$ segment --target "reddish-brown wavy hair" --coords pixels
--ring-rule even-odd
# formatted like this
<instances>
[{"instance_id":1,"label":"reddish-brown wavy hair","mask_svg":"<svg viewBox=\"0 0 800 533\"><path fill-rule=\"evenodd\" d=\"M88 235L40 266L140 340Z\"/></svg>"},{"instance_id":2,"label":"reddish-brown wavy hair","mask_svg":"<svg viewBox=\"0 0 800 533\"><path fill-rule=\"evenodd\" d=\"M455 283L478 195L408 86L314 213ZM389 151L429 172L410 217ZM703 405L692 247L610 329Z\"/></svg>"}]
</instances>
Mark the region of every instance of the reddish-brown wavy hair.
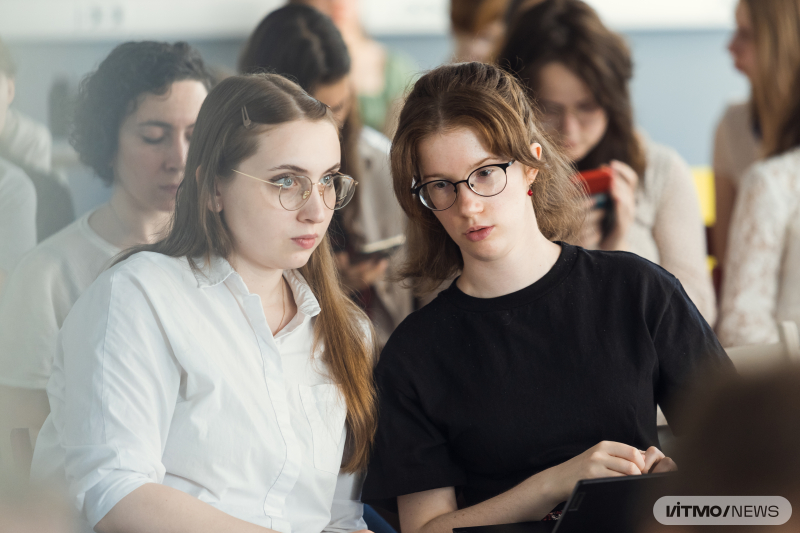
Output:
<instances>
[{"instance_id":1,"label":"reddish-brown wavy hair","mask_svg":"<svg viewBox=\"0 0 800 533\"><path fill-rule=\"evenodd\" d=\"M411 193L412 184L418 172L417 148L421 140L435 133L463 127L474 131L489 152L518 161L526 167L538 169L538 175L532 186L532 201L540 231L550 240L571 240L583 221L585 193L573 178L575 172L571 164L539 126L524 89L510 74L495 66L474 62L439 67L425 74L416 82L403 107L391 151L391 162L395 194L409 219L407 238L408 258L397 277L407 280L419 295L433 290L443 281L457 274L463 267L463 259L459 249L432 212L421 204ZM529 146L535 142L542 144L543 154L541 161L535 158Z\"/></svg>"}]
</instances>

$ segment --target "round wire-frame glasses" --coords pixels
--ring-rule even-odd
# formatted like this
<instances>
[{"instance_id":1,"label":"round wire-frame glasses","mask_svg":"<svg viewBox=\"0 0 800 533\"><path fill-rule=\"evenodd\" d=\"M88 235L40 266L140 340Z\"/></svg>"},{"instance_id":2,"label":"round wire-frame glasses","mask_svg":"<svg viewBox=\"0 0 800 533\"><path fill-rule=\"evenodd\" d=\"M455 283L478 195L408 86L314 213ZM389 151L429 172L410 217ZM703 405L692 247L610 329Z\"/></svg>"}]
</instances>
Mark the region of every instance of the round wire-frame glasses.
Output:
<instances>
[{"instance_id":1,"label":"round wire-frame glasses","mask_svg":"<svg viewBox=\"0 0 800 533\"><path fill-rule=\"evenodd\" d=\"M505 189L507 182L507 170L516 160L512 160L507 163L486 165L478 168L471 172L467 179L455 182L447 180L433 180L411 188L412 194L417 195L424 206L434 211L443 211L455 204L458 194L458 185L465 182L471 191L482 197L490 197L499 194Z\"/></svg>"},{"instance_id":2,"label":"round wire-frame glasses","mask_svg":"<svg viewBox=\"0 0 800 533\"><path fill-rule=\"evenodd\" d=\"M259 178L234 169L230 169L236 173L279 188L279 201L282 207L289 211L296 211L303 207L310 197L314 184L309 177L298 175L283 176L280 183ZM358 183L350 176L340 173L325 175L316 185L326 207L332 210L338 210L346 206L352 198Z\"/></svg>"}]
</instances>

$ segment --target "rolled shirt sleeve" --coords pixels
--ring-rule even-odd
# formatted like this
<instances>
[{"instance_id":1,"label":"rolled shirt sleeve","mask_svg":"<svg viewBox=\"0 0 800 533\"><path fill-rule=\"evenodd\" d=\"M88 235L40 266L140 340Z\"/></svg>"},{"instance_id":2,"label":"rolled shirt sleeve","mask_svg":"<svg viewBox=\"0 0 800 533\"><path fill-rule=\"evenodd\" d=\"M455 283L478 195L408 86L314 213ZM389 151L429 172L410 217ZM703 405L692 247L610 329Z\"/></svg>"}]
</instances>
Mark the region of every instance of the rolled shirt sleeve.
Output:
<instances>
[{"instance_id":1,"label":"rolled shirt sleeve","mask_svg":"<svg viewBox=\"0 0 800 533\"><path fill-rule=\"evenodd\" d=\"M125 267L104 273L80 298L67 318L59 336L53 376L48 386L53 418L64 454L64 466L69 493L92 528L125 496L146 482L163 482L165 468L161 460L179 391L181 372L157 316L153 313L148 296L126 273Z\"/></svg>"}]
</instances>

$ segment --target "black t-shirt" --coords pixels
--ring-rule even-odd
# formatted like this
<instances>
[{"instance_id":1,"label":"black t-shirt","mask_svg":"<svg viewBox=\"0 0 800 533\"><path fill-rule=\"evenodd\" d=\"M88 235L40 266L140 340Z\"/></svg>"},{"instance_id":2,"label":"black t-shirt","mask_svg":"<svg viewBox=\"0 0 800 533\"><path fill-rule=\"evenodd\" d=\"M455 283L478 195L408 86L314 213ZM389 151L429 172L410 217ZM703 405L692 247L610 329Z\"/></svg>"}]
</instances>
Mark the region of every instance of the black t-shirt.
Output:
<instances>
[{"instance_id":1,"label":"black t-shirt","mask_svg":"<svg viewBox=\"0 0 800 533\"><path fill-rule=\"evenodd\" d=\"M511 294L489 299L470 297L453 285L425 307L409 316L392 334L375 369L380 398L380 416L374 449L363 491L362 500L392 507L395 496L451 486L461 489L466 505L473 505L506 491L536 473L569 460L604 440L617 441L642 449L659 445L656 426L656 403L661 406L674 432L679 435L682 427L674 406L697 381L698 371L726 373L734 368L716 338L677 280L665 270L631 253L592 251L564 244L559 259L547 274L532 285Z\"/></svg>"}]
</instances>

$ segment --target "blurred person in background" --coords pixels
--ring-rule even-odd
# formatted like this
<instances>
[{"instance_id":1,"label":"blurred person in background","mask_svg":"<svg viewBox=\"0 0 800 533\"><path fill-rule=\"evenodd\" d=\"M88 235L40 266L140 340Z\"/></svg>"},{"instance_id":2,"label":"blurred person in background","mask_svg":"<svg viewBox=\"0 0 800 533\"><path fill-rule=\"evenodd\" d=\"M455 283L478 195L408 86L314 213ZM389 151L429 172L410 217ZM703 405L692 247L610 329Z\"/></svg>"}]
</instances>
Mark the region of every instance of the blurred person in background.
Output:
<instances>
[{"instance_id":1,"label":"blurred person in background","mask_svg":"<svg viewBox=\"0 0 800 533\"><path fill-rule=\"evenodd\" d=\"M51 171L52 155L52 136L46 126L35 121L13 108L9 108L6 112L4 121L0 127L0 156L25 170L32 169L47 173ZM8 49L0 39L0 62L3 74L11 88L12 100L13 96L16 69Z\"/></svg>"},{"instance_id":2,"label":"blurred person in background","mask_svg":"<svg viewBox=\"0 0 800 533\"><path fill-rule=\"evenodd\" d=\"M631 54L622 37L606 28L593 9L580 0L546 0L522 5L513 17L514 22L497 63L514 73L528 88L547 130L580 172L608 166L612 174L608 206L593 205L577 244L589 249L630 251L658 264L677 277L704 318L712 325L716 318L715 296L706 260L706 244L698 199L690 169L674 149L653 142L635 128L629 90L632 68Z\"/></svg>"},{"instance_id":3,"label":"blurred person in background","mask_svg":"<svg viewBox=\"0 0 800 533\"><path fill-rule=\"evenodd\" d=\"M412 311L413 299L410 291L386 280L387 267L402 256L400 245L405 241L404 228L405 217L393 194L389 160L390 141L380 133L360 122L354 91L349 53L341 35L329 17L314 8L304 5L288 5L269 14L252 33L240 57L239 70L244 73L264 70L286 76L332 109L342 128L342 171L354 177L359 184L350 205L335 213L332 228L332 242L343 281L350 290L355 301L365 310L375 326L382 347L394 329Z\"/></svg>"},{"instance_id":4,"label":"blurred person in background","mask_svg":"<svg viewBox=\"0 0 800 533\"><path fill-rule=\"evenodd\" d=\"M642 529L642 533L668 533L733 532L740 533L795 532L800 529L800 513L796 512L800 504L800 423L800 368L794 366L714 384L686 404L687 434L678 441L674 457L681 470L672 479L668 494L683 496L781 496L789 501L793 509L791 519L783 525L701 526L656 525ZM652 514L651 508L643 511Z\"/></svg>"},{"instance_id":5,"label":"blurred person in background","mask_svg":"<svg viewBox=\"0 0 800 533\"><path fill-rule=\"evenodd\" d=\"M341 155L337 124L331 110L286 78L273 74L228 77L212 89L199 112L170 229L158 242L130 248L82 294L61 328L48 394L52 408L36 443L31 470L31 483L66 487L71 503L80 514L82 533L195 533L352 532L364 529L359 489L378 417L372 373L376 353L373 331L364 313L349 299L339 282L326 229L335 210L347 205L356 183L339 171Z\"/></svg>"},{"instance_id":6,"label":"blurred person in background","mask_svg":"<svg viewBox=\"0 0 800 533\"><path fill-rule=\"evenodd\" d=\"M383 45L369 36L361 25L359 11L359 0L288 0L292 4L306 4L320 10L331 18L341 33L349 51L352 61L351 77L356 90L361 117L364 123L391 138L396 127L397 118L403 97L415 78L417 69L412 60L404 54L386 49Z\"/></svg>"},{"instance_id":7,"label":"blurred person in background","mask_svg":"<svg viewBox=\"0 0 800 533\"><path fill-rule=\"evenodd\" d=\"M65 318L77 299L114 257L125 248L157 239L169 221L174 208L176 191L182 179L188 148L197 114L210 86L210 79L199 54L185 43L131 42L117 46L82 83L71 141L81 158L113 190L110 201L87 214L40 244L24 257L7 280L5 289L0 297L0 423L3 436L10 427L29 427L34 437L50 410L45 391L56 349L56 336ZM21 405L36 405L24 419L19 416ZM6 444L6 439L0 439L0 448Z\"/></svg>"},{"instance_id":8,"label":"blurred person in background","mask_svg":"<svg viewBox=\"0 0 800 533\"><path fill-rule=\"evenodd\" d=\"M800 65L800 39L798 35L800 24L800 0L740 0L735 11L736 30L728 46L736 68L747 77L751 90L750 101L731 105L727 108L716 130L713 159L716 201L716 221L712 231L712 251L721 265L724 279L729 236L734 206L745 172L756 160L774 155L781 131L797 98L797 90L793 78Z\"/></svg>"},{"instance_id":9,"label":"blurred person in background","mask_svg":"<svg viewBox=\"0 0 800 533\"><path fill-rule=\"evenodd\" d=\"M505 29L504 16L509 0L450 0L450 11L451 27L455 46L454 57L454 62L465 62L478 61L488 63L492 62L503 37Z\"/></svg>"},{"instance_id":10,"label":"blurred person in background","mask_svg":"<svg viewBox=\"0 0 800 533\"><path fill-rule=\"evenodd\" d=\"M786 320L800 323L800 0L767 0L753 3L753 13L768 13L779 30L769 35L774 44L781 34L792 34L794 41L793 49L768 57L759 55L756 64L757 79L765 82L754 84L754 94L762 135L763 160L757 162L744 173L736 187L736 199L731 217L720 309L720 318L717 329L721 342L726 346L772 343L779 341L778 324ZM780 66L772 64L784 55L791 56L792 65L787 61ZM768 26L762 23L755 25L765 31ZM762 71L764 64L769 70Z\"/></svg>"},{"instance_id":11,"label":"blurred person in background","mask_svg":"<svg viewBox=\"0 0 800 533\"><path fill-rule=\"evenodd\" d=\"M0 153L0 294L2 294L5 280L24 254L36 245L36 193L34 185L23 170ZM0 137L10 122L13 113L10 107L15 95L15 81L16 66L6 46L0 40Z\"/></svg>"}]
</instances>

